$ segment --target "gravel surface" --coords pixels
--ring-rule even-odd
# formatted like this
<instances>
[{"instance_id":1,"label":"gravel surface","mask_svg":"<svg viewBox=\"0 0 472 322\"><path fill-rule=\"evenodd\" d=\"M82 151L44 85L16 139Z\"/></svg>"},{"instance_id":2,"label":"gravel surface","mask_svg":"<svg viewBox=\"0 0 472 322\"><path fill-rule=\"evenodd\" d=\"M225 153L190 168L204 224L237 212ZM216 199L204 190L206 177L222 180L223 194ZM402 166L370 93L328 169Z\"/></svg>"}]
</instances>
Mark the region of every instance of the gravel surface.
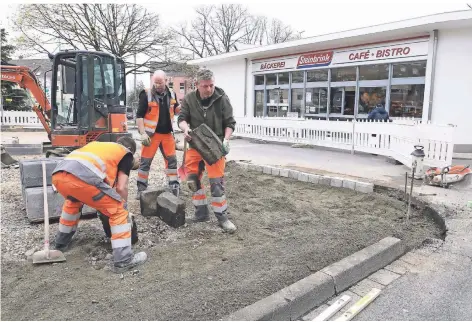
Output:
<instances>
[{"instance_id":1,"label":"gravel surface","mask_svg":"<svg viewBox=\"0 0 472 322\"><path fill-rule=\"evenodd\" d=\"M49 265L33 266L27 256L42 247L43 224L31 224L27 221L20 190L19 169L2 169L2 209L1 226L2 276L2 320L214 320L252 303L286 286L387 236L393 236L403 239L409 248L417 246L428 237L439 238L441 232L430 219L422 216L420 209L414 209L409 225L404 222L405 206L403 202L380 194L360 194L350 190L321 186L244 171L233 163L227 165L227 180L226 187L232 221L238 226L238 232L232 235L222 233L213 216L210 223L196 223L192 221L193 207L187 194L187 224L177 230L169 227L157 218L145 218L139 215L139 202L134 199L136 188L136 171L131 175L129 208L136 215L140 240L134 249L148 251L149 259L146 264L133 271L121 275L110 272L111 246L105 238L99 219L82 220L70 251L66 253L67 262ZM150 177L150 186L156 186L165 182L160 155L153 164ZM51 223L51 238L57 230L57 223ZM179 166L183 153L178 151Z\"/></svg>"}]
</instances>

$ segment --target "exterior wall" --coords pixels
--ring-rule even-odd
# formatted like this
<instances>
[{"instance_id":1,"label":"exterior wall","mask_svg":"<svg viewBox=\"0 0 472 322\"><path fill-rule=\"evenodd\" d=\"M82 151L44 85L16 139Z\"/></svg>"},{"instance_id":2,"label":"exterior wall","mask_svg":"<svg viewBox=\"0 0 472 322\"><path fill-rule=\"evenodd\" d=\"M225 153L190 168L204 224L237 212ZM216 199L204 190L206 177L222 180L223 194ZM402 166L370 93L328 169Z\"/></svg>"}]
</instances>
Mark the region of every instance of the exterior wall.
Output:
<instances>
[{"instance_id":1,"label":"exterior wall","mask_svg":"<svg viewBox=\"0 0 472 322\"><path fill-rule=\"evenodd\" d=\"M191 86L191 79L190 77L176 76L174 77L169 77L168 82L172 82L173 86L172 87L179 101L182 100L185 95L186 94L192 90ZM183 85L183 90L181 90L181 85Z\"/></svg>"},{"instance_id":2,"label":"exterior wall","mask_svg":"<svg viewBox=\"0 0 472 322\"><path fill-rule=\"evenodd\" d=\"M472 153L472 123L471 119L472 95L472 28L467 29L439 30L433 92L433 103L431 119L432 123L453 124L457 125L456 135L454 141L455 145L455 152Z\"/></svg>"},{"instance_id":3,"label":"exterior wall","mask_svg":"<svg viewBox=\"0 0 472 322\"><path fill-rule=\"evenodd\" d=\"M244 97L245 71L245 59L222 64L206 65L207 68L213 71L215 78L215 85L223 89L230 99L233 109L234 116L240 117L244 117ZM248 111L250 105L248 105Z\"/></svg>"}]
</instances>

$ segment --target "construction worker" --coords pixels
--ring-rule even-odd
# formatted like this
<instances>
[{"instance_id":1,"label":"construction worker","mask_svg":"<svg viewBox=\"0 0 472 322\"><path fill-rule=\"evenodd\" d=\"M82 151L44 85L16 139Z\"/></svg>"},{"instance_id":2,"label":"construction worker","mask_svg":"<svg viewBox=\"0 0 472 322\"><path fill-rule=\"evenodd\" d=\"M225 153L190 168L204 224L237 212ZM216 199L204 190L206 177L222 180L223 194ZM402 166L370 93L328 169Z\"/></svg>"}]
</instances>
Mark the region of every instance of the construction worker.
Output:
<instances>
[{"instance_id":1,"label":"construction worker","mask_svg":"<svg viewBox=\"0 0 472 322\"><path fill-rule=\"evenodd\" d=\"M152 75L152 88L144 90L140 93L136 121L142 142L141 160L138 172L137 185L138 189L136 199L139 199L141 192L147 189L150 167L158 148L159 148L163 156L165 163L165 170L168 180L169 186L174 195L177 195L180 187L177 174L177 164L175 144L172 125L174 115L180 112L179 104L176 98L175 93L166 86L166 75L164 71L158 70Z\"/></svg>"},{"instance_id":2,"label":"construction worker","mask_svg":"<svg viewBox=\"0 0 472 322\"><path fill-rule=\"evenodd\" d=\"M66 199L64 203L56 237L56 249L63 251L67 250L73 236L76 232L80 217L81 209L85 204L95 209L103 215L109 218L115 272L122 272L145 262L147 258L146 252L133 253L132 249L131 214L127 211L128 188L128 181L130 170L138 168L138 163L133 156L136 150L136 143L131 137L122 137L116 142L92 142L79 149L75 150L68 155L58 164L53 172L52 179L53 187Z\"/></svg>"},{"instance_id":3,"label":"construction worker","mask_svg":"<svg viewBox=\"0 0 472 322\"><path fill-rule=\"evenodd\" d=\"M180 128L184 133L185 140L189 141L189 146L184 163L188 176L188 183L189 187L193 192L192 200L195 207L195 216L197 221L205 221L209 220L209 216L206 196L201 181L205 167L207 169L210 185L212 200L211 205L220 226L227 232L232 233L236 230L236 226L227 218L227 202L225 194L224 181L225 157L223 157L213 165L206 164L202 157L192 146L191 136L189 134L192 128L196 128L203 123L209 126L220 139L224 150L225 154L229 153L229 140L234 130L236 122L233 116L233 110L229 98L222 89L214 85L214 77L213 72L207 69L203 69L198 72L197 77L197 90L189 93L185 96L181 103L181 112L178 118L178 123Z\"/></svg>"}]
</instances>

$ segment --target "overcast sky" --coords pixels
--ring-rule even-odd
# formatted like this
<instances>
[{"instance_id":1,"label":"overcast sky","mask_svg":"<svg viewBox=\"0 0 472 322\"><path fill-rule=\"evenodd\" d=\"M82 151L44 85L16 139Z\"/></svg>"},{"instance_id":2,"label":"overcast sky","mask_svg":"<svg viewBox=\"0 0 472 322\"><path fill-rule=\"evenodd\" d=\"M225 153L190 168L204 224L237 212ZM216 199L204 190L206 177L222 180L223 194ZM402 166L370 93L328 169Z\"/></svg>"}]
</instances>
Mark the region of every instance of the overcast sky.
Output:
<instances>
[{"instance_id":1,"label":"overcast sky","mask_svg":"<svg viewBox=\"0 0 472 322\"><path fill-rule=\"evenodd\" d=\"M162 24L167 27L180 22L191 20L194 16L194 7L204 4L239 3L248 7L250 13L257 15L264 15L270 18L277 18L299 31L304 31L303 37L305 37L352 29L411 18L445 12L469 9L467 2L453 1L443 2L415 1L404 1L386 2L382 1L352 2L341 2L331 1L327 2L317 1L242 1L234 2L230 1L210 2L190 1L192 0L168 1L159 0L152 2L146 2L138 1L137 3L146 7L150 10L160 14ZM9 17L17 10L17 4L5 5L3 0L0 16L0 24L8 30L11 36L14 35ZM472 0L468 2L472 6Z\"/></svg>"}]
</instances>

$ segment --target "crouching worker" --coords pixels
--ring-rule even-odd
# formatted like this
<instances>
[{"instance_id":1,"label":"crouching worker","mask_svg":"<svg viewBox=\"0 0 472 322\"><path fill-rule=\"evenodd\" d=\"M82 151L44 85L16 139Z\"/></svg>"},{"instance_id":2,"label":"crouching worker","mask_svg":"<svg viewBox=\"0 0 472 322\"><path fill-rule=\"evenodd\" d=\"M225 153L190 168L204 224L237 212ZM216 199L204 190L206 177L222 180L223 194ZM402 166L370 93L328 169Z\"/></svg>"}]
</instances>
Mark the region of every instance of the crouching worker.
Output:
<instances>
[{"instance_id":1,"label":"crouching worker","mask_svg":"<svg viewBox=\"0 0 472 322\"><path fill-rule=\"evenodd\" d=\"M76 232L80 217L81 209L85 204L95 209L101 214L109 219L114 266L115 272L122 272L145 262L147 258L146 253L142 252L134 254L132 249L131 216L127 209L129 170L137 169L139 164L133 156L136 151L136 143L131 137L122 137L116 142L92 142L66 156L56 167L52 176L52 183L54 187L65 199L59 224L58 232L56 236L56 249L63 251L67 250L73 236Z\"/></svg>"}]
</instances>

